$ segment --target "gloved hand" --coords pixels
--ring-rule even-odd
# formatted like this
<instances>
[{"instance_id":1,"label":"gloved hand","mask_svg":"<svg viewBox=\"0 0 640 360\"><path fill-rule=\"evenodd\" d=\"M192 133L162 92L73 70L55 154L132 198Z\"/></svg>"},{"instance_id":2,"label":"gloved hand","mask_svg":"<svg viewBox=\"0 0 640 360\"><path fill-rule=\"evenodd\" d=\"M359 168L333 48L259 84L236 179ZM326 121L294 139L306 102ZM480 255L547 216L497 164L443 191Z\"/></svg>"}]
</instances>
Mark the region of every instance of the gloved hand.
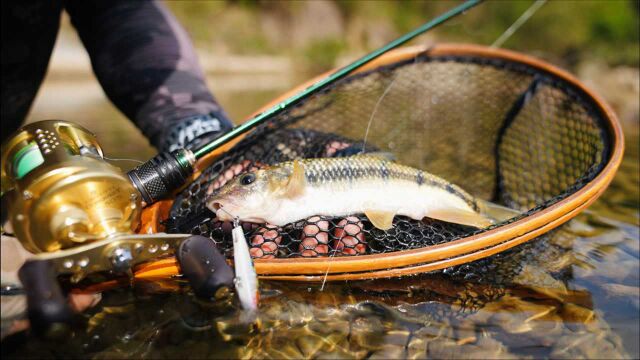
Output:
<instances>
[{"instance_id":1,"label":"gloved hand","mask_svg":"<svg viewBox=\"0 0 640 360\"><path fill-rule=\"evenodd\" d=\"M212 141L233 128L232 123L223 112L214 112L204 115L198 115L186 118L176 122L172 127L165 132L161 142L160 151L171 151L182 148L186 148L190 150L196 149L205 144Z\"/></svg>"}]
</instances>

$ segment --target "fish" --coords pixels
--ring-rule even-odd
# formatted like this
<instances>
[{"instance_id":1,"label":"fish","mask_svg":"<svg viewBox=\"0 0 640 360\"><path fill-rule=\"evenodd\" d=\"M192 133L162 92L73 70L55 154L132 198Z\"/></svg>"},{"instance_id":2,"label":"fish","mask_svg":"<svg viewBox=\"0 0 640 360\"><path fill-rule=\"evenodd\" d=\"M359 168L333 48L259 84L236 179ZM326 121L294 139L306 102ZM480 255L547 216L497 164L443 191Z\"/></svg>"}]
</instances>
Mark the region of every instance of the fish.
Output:
<instances>
[{"instance_id":1,"label":"fish","mask_svg":"<svg viewBox=\"0 0 640 360\"><path fill-rule=\"evenodd\" d=\"M281 226L318 215L336 217L358 214L364 214L375 228L386 230L392 229L394 216L401 215L417 220L428 218L480 228L485 228L495 223L491 218L482 214L477 199L458 186L430 173L394 162L387 154L360 154L349 157L301 159L285 162L242 174L223 186L206 201L207 207L214 212L220 221L230 221L236 218L244 222L265 223Z\"/></svg>"}]
</instances>

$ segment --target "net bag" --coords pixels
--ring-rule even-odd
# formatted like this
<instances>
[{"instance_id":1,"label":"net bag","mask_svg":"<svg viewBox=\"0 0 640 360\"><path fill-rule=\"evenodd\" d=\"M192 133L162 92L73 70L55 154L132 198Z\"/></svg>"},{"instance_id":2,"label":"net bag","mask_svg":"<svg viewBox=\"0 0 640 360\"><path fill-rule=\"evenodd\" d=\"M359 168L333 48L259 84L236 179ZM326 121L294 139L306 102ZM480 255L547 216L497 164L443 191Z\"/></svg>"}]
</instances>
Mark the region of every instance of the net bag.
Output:
<instances>
[{"instance_id":1,"label":"net bag","mask_svg":"<svg viewBox=\"0 0 640 360\"><path fill-rule=\"evenodd\" d=\"M280 227L243 223L258 275L274 279L311 281L357 279L396 276L437 270L489 257L537 237L575 216L602 193L615 173L622 157L622 134L615 115L603 101L569 74L541 61L514 52L469 45L439 45L430 48L422 47L403 48L389 53L262 124L256 129L202 160L192 182L172 200L156 205L143 214L144 232L161 230L209 236L228 256L232 255L230 225L218 222L204 203L222 185L240 173L294 159L348 156L363 151L392 152L400 163L430 172L460 186L476 197L517 210L521 214L483 230L427 219L420 221L400 216L395 217L393 228L387 231L375 229L361 213L339 218L314 217ZM177 272L173 260L165 260L139 269L137 277L162 277ZM318 80L314 79L282 97L286 97Z\"/></svg>"}]
</instances>

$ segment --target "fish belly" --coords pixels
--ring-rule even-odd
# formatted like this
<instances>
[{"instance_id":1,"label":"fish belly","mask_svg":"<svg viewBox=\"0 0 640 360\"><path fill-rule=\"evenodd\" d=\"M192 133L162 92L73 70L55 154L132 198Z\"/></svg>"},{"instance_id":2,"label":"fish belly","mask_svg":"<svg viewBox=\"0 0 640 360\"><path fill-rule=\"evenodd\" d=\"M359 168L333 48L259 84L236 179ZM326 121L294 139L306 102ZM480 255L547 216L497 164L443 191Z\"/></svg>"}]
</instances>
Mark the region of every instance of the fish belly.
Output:
<instances>
[{"instance_id":1,"label":"fish belly","mask_svg":"<svg viewBox=\"0 0 640 360\"><path fill-rule=\"evenodd\" d=\"M399 215L407 216L420 221L430 211L438 209L459 209L469 211L474 211L465 200L443 189L432 186L420 185L407 181L364 181L338 186L323 186L307 188L303 196L293 199L287 199L282 202L278 211L273 213L267 221L280 226L316 215L338 217L364 213L368 211L379 211Z\"/></svg>"}]
</instances>

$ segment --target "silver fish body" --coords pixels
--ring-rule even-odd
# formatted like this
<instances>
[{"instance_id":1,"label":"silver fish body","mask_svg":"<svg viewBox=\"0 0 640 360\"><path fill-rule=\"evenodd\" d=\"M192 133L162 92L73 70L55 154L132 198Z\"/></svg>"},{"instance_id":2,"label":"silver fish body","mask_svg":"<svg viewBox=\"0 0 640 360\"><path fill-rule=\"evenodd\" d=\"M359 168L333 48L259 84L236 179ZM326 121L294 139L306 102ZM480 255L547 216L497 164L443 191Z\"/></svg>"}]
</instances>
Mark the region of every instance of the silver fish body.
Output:
<instances>
[{"instance_id":1,"label":"silver fish body","mask_svg":"<svg viewBox=\"0 0 640 360\"><path fill-rule=\"evenodd\" d=\"M382 229L390 229L394 215L404 215L418 220L427 217L481 228L492 224L491 220L480 214L476 200L461 188L427 172L392 162L382 156L358 155L352 157L296 160L275 165L250 173L243 174L226 185L207 202L221 220L231 220L233 216L245 221L274 224L280 226L316 215L339 217L363 212L375 226Z\"/></svg>"}]
</instances>

